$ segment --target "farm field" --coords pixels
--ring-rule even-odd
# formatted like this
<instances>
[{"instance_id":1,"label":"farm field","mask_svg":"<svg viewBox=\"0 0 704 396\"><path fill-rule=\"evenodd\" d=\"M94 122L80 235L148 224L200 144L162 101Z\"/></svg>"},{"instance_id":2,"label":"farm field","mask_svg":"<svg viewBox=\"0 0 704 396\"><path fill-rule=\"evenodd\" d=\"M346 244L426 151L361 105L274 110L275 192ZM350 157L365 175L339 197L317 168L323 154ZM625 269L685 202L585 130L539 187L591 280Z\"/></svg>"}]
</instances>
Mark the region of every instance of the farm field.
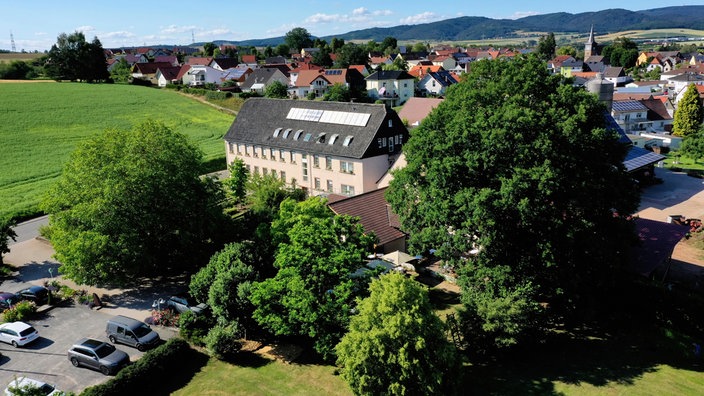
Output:
<instances>
[{"instance_id":1,"label":"farm field","mask_svg":"<svg viewBox=\"0 0 704 396\"><path fill-rule=\"evenodd\" d=\"M110 128L128 129L148 119L163 121L169 127L188 136L204 152L204 161L222 161L225 169L223 136L233 121L233 115L221 112L208 105L171 91L129 85L65 83L46 82L30 84L18 83L0 83L0 151L0 215L20 215L35 214L42 195L60 174L63 166L76 146L90 137Z\"/></svg>"}]
</instances>

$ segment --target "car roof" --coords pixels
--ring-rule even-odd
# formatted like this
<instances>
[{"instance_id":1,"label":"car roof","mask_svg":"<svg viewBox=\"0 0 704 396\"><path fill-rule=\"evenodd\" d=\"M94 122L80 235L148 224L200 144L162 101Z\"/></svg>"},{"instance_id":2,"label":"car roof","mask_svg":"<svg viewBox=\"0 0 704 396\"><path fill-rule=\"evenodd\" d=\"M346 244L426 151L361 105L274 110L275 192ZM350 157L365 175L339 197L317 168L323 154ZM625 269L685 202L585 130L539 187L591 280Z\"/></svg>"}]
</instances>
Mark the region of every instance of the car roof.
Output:
<instances>
[{"instance_id":1,"label":"car roof","mask_svg":"<svg viewBox=\"0 0 704 396\"><path fill-rule=\"evenodd\" d=\"M28 290L34 292L48 290L44 287L42 286L41 286L34 285L21 290L24 291Z\"/></svg>"},{"instance_id":2,"label":"car roof","mask_svg":"<svg viewBox=\"0 0 704 396\"><path fill-rule=\"evenodd\" d=\"M0 291L0 299L6 299L11 298L17 296L15 295L17 294L8 292Z\"/></svg>"},{"instance_id":3,"label":"car roof","mask_svg":"<svg viewBox=\"0 0 704 396\"><path fill-rule=\"evenodd\" d=\"M0 326L2 328L8 328L13 330L20 331L28 328L33 326L23 322L11 322L9 323L5 323L1 325Z\"/></svg>"},{"instance_id":4,"label":"car roof","mask_svg":"<svg viewBox=\"0 0 704 396\"><path fill-rule=\"evenodd\" d=\"M88 348L94 349L105 343L105 342L98 340L90 338L83 338L74 344L74 346L80 346Z\"/></svg>"},{"instance_id":5,"label":"car roof","mask_svg":"<svg viewBox=\"0 0 704 396\"><path fill-rule=\"evenodd\" d=\"M41 386L46 384L45 382L31 378L27 377L17 377L17 378L11 381L9 385L12 386L18 387L22 387L26 385L34 385L38 387L42 387Z\"/></svg>"}]
</instances>

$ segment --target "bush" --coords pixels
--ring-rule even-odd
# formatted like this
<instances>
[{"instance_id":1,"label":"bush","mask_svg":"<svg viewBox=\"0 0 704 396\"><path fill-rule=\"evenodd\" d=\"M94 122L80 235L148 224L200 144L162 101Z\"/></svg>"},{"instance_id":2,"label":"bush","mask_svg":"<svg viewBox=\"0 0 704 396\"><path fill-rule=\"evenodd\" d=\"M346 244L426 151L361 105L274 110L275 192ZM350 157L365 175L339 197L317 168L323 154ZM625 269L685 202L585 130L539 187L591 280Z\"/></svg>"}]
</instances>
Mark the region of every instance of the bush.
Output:
<instances>
[{"instance_id":1,"label":"bush","mask_svg":"<svg viewBox=\"0 0 704 396\"><path fill-rule=\"evenodd\" d=\"M179 314L173 310L169 309L165 309L163 310L152 310L151 319L152 317L152 323L156 325L168 326L171 327L176 326L179 322Z\"/></svg>"},{"instance_id":2,"label":"bush","mask_svg":"<svg viewBox=\"0 0 704 396\"><path fill-rule=\"evenodd\" d=\"M227 99L227 98L232 96L232 94L228 92L216 91L210 91L206 93L205 98L208 100L222 100Z\"/></svg>"},{"instance_id":3,"label":"bush","mask_svg":"<svg viewBox=\"0 0 704 396\"><path fill-rule=\"evenodd\" d=\"M252 92L243 92L239 93L239 97L242 99L246 99L252 97L261 97L262 95L255 91L250 91Z\"/></svg>"},{"instance_id":4,"label":"bush","mask_svg":"<svg viewBox=\"0 0 704 396\"><path fill-rule=\"evenodd\" d=\"M3 320L6 322L24 321L28 319L31 315L35 313L37 309L35 303L30 301L21 301L16 304L12 307L7 309L3 312Z\"/></svg>"},{"instance_id":5,"label":"bush","mask_svg":"<svg viewBox=\"0 0 704 396\"><path fill-rule=\"evenodd\" d=\"M186 311L180 315L178 321L179 333L181 337L194 344L200 346L204 346L204 338L208 333L208 331L212 324L210 319L205 315L197 315L190 311Z\"/></svg>"},{"instance_id":6,"label":"bush","mask_svg":"<svg viewBox=\"0 0 704 396\"><path fill-rule=\"evenodd\" d=\"M88 396L127 394L148 394L157 395L168 394L177 389L165 389L165 387L181 386L173 379L186 379L192 376L195 364L198 359L198 355L184 339L174 338L162 345L147 352L136 362L122 369L116 376L105 383L87 388L80 394Z\"/></svg>"},{"instance_id":7,"label":"bush","mask_svg":"<svg viewBox=\"0 0 704 396\"><path fill-rule=\"evenodd\" d=\"M316 95L315 92L309 92L306 97L309 100L314 100L316 99Z\"/></svg>"},{"instance_id":8,"label":"bush","mask_svg":"<svg viewBox=\"0 0 704 396\"><path fill-rule=\"evenodd\" d=\"M212 356L221 360L226 360L233 357L242 348L240 328L236 321L226 325L218 324L210 330L204 339L206 347Z\"/></svg>"}]
</instances>

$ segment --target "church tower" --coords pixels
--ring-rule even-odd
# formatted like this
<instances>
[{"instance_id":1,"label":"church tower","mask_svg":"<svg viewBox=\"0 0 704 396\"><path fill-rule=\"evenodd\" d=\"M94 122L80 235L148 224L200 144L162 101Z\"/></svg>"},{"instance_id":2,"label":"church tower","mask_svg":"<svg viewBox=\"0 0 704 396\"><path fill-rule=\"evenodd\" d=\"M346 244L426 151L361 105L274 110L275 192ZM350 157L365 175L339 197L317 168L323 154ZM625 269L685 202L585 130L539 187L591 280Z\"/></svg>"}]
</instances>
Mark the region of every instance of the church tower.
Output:
<instances>
[{"instance_id":1,"label":"church tower","mask_svg":"<svg viewBox=\"0 0 704 396\"><path fill-rule=\"evenodd\" d=\"M588 40L585 44L584 53L584 60L586 61L589 57L595 55L593 56L599 55L598 52L598 45L594 38L594 33L593 26L592 24Z\"/></svg>"}]
</instances>

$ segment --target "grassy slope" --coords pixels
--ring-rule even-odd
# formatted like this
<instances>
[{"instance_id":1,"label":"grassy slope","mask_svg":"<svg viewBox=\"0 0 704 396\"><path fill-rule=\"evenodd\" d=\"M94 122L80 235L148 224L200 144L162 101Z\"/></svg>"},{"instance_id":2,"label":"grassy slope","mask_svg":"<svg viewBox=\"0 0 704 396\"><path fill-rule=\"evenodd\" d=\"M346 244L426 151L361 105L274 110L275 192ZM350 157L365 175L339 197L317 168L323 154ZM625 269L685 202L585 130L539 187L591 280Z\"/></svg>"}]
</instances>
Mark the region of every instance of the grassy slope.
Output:
<instances>
[{"instance_id":1,"label":"grassy slope","mask_svg":"<svg viewBox=\"0 0 704 396\"><path fill-rule=\"evenodd\" d=\"M224 168L224 149L222 137L233 121L233 116L173 92L134 86L60 83L40 83L36 84L2 83L0 89L0 146L0 215L31 211L35 209L43 192L55 181L76 145L94 135L110 128L128 129L147 119L160 120L173 129L189 136L204 153L204 160L222 158Z\"/></svg>"}]
</instances>

